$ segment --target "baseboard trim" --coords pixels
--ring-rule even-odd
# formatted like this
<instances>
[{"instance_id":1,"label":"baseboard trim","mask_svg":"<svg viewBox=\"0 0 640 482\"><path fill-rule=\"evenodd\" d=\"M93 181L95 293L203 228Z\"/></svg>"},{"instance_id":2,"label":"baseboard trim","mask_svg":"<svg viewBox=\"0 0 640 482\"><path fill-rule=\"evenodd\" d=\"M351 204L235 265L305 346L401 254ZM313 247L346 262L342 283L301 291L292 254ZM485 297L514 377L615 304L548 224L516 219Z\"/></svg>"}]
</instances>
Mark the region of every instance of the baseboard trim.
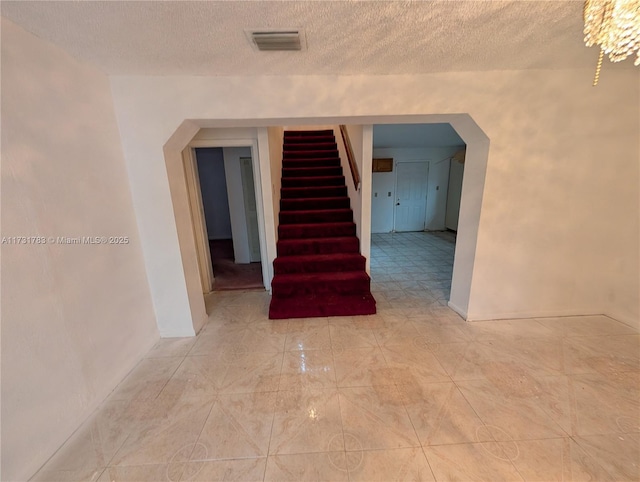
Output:
<instances>
[{"instance_id":1,"label":"baseboard trim","mask_svg":"<svg viewBox=\"0 0 640 482\"><path fill-rule=\"evenodd\" d=\"M491 313L469 313L467 317L467 321L485 321L494 320L515 319L538 318L567 317L568 316L595 316L599 315L610 316L605 314L603 310L591 309L593 310L577 309L568 309L566 310L536 310L517 312Z\"/></svg>"},{"instance_id":2,"label":"baseboard trim","mask_svg":"<svg viewBox=\"0 0 640 482\"><path fill-rule=\"evenodd\" d=\"M191 329L192 330L182 331L161 331L160 334L160 338L179 338L192 337L196 336L195 330Z\"/></svg>"},{"instance_id":3,"label":"baseboard trim","mask_svg":"<svg viewBox=\"0 0 640 482\"><path fill-rule=\"evenodd\" d=\"M468 321L467 318L467 312L450 301L448 301L447 304L449 308L450 308L457 313L464 319Z\"/></svg>"},{"instance_id":4,"label":"baseboard trim","mask_svg":"<svg viewBox=\"0 0 640 482\"><path fill-rule=\"evenodd\" d=\"M605 315L630 327L640 331L640 319L628 313L625 313L613 311L608 311L610 312L605 312Z\"/></svg>"}]
</instances>

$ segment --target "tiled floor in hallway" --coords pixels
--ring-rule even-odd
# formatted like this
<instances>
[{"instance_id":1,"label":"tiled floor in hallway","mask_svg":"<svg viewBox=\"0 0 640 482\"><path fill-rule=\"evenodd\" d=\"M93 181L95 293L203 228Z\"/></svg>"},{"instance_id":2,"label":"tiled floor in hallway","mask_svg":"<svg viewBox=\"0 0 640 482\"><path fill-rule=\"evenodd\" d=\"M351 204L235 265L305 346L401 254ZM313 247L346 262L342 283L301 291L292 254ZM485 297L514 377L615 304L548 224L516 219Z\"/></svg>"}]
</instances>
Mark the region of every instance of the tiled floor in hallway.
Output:
<instances>
[{"instance_id":1,"label":"tiled floor in hallway","mask_svg":"<svg viewBox=\"0 0 640 482\"><path fill-rule=\"evenodd\" d=\"M266 314L270 296L263 292L221 292L214 295L210 320L197 338L161 340L120 385L98 411L47 464L34 480L163 481L299 481L566 480L640 480L640 336L631 328L604 316L512 320L466 323L446 307L454 246L446 236L421 233L373 235L371 269L379 313L367 317L269 321Z\"/></svg>"}]
</instances>

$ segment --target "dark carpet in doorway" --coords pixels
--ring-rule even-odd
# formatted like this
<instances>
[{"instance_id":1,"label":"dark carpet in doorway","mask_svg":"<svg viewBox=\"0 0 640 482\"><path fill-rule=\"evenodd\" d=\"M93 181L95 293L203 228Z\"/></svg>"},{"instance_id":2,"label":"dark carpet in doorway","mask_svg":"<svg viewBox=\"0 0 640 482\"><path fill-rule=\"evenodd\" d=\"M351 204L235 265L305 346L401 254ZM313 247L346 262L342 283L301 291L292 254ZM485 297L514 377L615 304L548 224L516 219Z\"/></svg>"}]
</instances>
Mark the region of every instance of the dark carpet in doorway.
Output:
<instances>
[{"instance_id":1,"label":"dark carpet in doorway","mask_svg":"<svg viewBox=\"0 0 640 482\"><path fill-rule=\"evenodd\" d=\"M234 260L232 240L209 240L214 276L213 291L230 290L236 290L264 288L262 277L262 267L261 262L245 264L236 264Z\"/></svg>"}]
</instances>

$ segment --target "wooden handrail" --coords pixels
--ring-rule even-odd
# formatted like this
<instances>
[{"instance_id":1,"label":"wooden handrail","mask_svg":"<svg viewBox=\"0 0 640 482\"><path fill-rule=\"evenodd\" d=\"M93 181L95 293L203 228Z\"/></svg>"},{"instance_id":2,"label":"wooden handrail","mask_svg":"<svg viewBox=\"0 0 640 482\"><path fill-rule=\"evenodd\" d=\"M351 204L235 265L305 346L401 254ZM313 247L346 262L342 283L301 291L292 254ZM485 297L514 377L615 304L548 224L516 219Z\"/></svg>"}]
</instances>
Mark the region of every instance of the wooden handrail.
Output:
<instances>
[{"instance_id":1,"label":"wooden handrail","mask_svg":"<svg viewBox=\"0 0 640 482\"><path fill-rule=\"evenodd\" d=\"M360 182L360 176L351 144L346 125L340 125L340 129L348 160L352 177L356 191L358 191Z\"/></svg>"}]
</instances>

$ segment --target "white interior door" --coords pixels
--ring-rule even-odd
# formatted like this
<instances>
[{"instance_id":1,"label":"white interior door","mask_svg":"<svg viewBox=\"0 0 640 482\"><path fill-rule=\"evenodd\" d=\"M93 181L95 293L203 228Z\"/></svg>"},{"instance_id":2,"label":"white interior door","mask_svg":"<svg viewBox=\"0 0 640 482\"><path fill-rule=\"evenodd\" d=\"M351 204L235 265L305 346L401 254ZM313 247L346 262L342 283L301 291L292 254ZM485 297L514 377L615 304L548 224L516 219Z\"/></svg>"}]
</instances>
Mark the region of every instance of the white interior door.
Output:
<instances>
[{"instance_id":1,"label":"white interior door","mask_svg":"<svg viewBox=\"0 0 640 482\"><path fill-rule=\"evenodd\" d=\"M425 230L425 218L427 187L427 179L429 166L429 162L398 162L396 168L396 192L395 215L395 224L394 228L396 232L419 231Z\"/></svg>"},{"instance_id":2,"label":"white interior door","mask_svg":"<svg viewBox=\"0 0 640 482\"><path fill-rule=\"evenodd\" d=\"M427 204L425 224L427 230L445 230L445 225L447 201L450 164L450 160L448 159L435 163L431 163L428 175L428 187Z\"/></svg>"},{"instance_id":3,"label":"white interior door","mask_svg":"<svg viewBox=\"0 0 640 482\"><path fill-rule=\"evenodd\" d=\"M249 245L250 257L250 262L257 262L261 261L259 233L258 230L258 216L253 175L252 158L240 158L243 192Z\"/></svg>"}]
</instances>

